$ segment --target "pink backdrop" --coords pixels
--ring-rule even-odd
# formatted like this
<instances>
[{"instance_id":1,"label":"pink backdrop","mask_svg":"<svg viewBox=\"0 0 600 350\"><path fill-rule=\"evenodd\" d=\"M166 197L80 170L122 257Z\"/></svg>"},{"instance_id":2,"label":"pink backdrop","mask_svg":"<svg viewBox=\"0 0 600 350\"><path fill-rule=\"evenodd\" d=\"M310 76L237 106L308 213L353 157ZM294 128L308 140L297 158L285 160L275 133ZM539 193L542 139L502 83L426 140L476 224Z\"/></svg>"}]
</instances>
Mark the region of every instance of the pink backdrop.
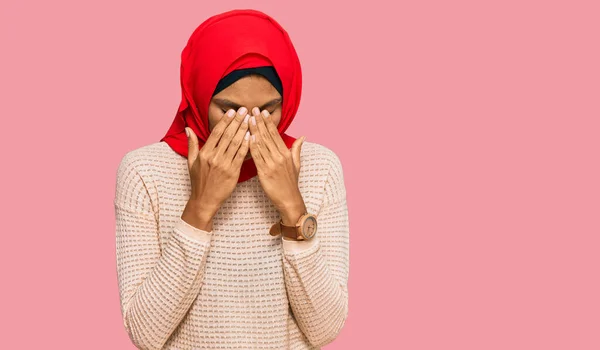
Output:
<instances>
[{"instance_id":1,"label":"pink backdrop","mask_svg":"<svg viewBox=\"0 0 600 350\"><path fill-rule=\"evenodd\" d=\"M117 164L126 152L158 140L168 128L179 104L179 55L193 29L209 15L235 8L255 8L271 14L288 30L302 61L305 85L299 113L288 133L331 147L342 160L348 192L351 231L350 314L343 332L327 349L600 349L599 210L600 27L598 1L414 1L395 6L393 1L338 2L218 1L149 2L145 1L12 1L0 4L1 65L2 195L2 349L133 349L121 322L116 276L113 196Z\"/></svg>"}]
</instances>

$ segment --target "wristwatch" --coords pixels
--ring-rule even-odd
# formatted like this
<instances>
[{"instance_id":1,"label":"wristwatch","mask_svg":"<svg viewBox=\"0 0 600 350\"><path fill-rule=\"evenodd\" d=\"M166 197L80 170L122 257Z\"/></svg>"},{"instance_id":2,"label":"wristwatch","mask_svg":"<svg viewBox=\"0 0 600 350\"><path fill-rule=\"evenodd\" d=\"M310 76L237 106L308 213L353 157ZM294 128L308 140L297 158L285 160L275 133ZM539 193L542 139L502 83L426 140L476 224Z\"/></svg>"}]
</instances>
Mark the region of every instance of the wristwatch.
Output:
<instances>
[{"instance_id":1,"label":"wristwatch","mask_svg":"<svg viewBox=\"0 0 600 350\"><path fill-rule=\"evenodd\" d=\"M299 219L295 226L287 226L283 224L282 220L274 224L269 231L272 236L276 236L280 234L284 237L290 238L296 240L306 240L310 239L314 237L317 231L317 218L314 214L304 213Z\"/></svg>"}]
</instances>

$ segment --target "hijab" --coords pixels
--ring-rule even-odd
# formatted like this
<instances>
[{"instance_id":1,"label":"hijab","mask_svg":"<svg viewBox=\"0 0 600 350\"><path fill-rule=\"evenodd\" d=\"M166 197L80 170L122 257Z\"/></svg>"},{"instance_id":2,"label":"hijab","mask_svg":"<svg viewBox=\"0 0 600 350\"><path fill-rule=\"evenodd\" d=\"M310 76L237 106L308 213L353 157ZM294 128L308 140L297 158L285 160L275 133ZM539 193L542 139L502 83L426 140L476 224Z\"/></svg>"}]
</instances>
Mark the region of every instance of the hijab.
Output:
<instances>
[{"instance_id":1,"label":"hijab","mask_svg":"<svg viewBox=\"0 0 600 350\"><path fill-rule=\"evenodd\" d=\"M210 135L208 116L210 102L218 87L227 86L226 78L231 72L262 67L272 67L281 81L282 95L282 115L278 126L278 130L287 147L291 148L296 138L285 133L295 116L300 102L302 81L301 68L298 56L288 34L274 19L259 11L253 10L233 10L211 17L198 26L193 32L181 54L180 79L182 98L175 117L168 131L160 141L164 141L177 153L187 158L188 154L188 143L185 131L186 126L191 128L198 137L200 149ZM241 167L238 183L249 180L258 174L253 158L245 159Z\"/></svg>"},{"instance_id":2,"label":"hijab","mask_svg":"<svg viewBox=\"0 0 600 350\"><path fill-rule=\"evenodd\" d=\"M240 79L244 77L249 75L256 74L260 75L267 79L271 84L279 93L283 98L283 87L280 79L275 69L271 66L264 67L260 67L241 69L235 70L220 80L214 92L213 93L213 97L220 92Z\"/></svg>"}]
</instances>

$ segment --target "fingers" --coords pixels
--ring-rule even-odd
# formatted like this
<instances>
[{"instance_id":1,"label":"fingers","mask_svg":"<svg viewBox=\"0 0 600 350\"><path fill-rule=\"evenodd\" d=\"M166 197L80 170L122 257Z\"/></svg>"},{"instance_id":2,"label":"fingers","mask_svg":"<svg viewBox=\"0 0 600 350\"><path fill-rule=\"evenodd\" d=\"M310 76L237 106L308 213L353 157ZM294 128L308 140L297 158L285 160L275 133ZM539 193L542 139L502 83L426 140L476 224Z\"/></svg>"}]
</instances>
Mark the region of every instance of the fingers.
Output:
<instances>
[{"instance_id":1,"label":"fingers","mask_svg":"<svg viewBox=\"0 0 600 350\"><path fill-rule=\"evenodd\" d=\"M216 147L217 151L216 158L220 157L224 155L231 141L236 134L240 125L244 119L247 113L247 109L245 107L241 107L233 119L226 128L221 137L217 146Z\"/></svg>"},{"instance_id":2,"label":"fingers","mask_svg":"<svg viewBox=\"0 0 600 350\"><path fill-rule=\"evenodd\" d=\"M234 119L233 117L236 115L236 110L230 109L221 119L213 129L210 134L204 146L208 150L213 150L216 146L225 131L229 125Z\"/></svg>"},{"instance_id":3,"label":"fingers","mask_svg":"<svg viewBox=\"0 0 600 350\"><path fill-rule=\"evenodd\" d=\"M281 154L285 154L285 152L289 149L283 140L280 135L277 127L270 116L270 114L267 110L263 110L260 114L261 116L260 120L263 122L266 129L271 137L271 139ZM254 108L257 110L258 112L258 108ZM260 128L260 122L259 124L259 130Z\"/></svg>"},{"instance_id":4,"label":"fingers","mask_svg":"<svg viewBox=\"0 0 600 350\"><path fill-rule=\"evenodd\" d=\"M250 146L250 151L252 154L252 158L253 160L256 164L258 169L266 167L267 166L267 162L263 156L261 149L257 141L257 135L253 134L251 134L249 148Z\"/></svg>"},{"instance_id":5,"label":"fingers","mask_svg":"<svg viewBox=\"0 0 600 350\"><path fill-rule=\"evenodd\" d=\"M266 163L269 158L268 151L264 146L260 147L261 140L256 118L258 108L254 107L252 113L253 111L253 116L251 116L249 121L250 139L250 150L252 154L253 160L260 166ZM264 151L264 155L262 154Z\"/></svg>"},{"instance_id":6,"label":"fingers","mask_svg":"<svg viewBox=\"0 0 600 350\"><path fill-rule=\"evenodd\" d=\"M232 162L233 166L237 168L241 167L241 166L244 161L246 156L249 149L250 140L250 136L249 131L246 131L244 135L245 135L240 147L239 148Z\"/></svg>"},{"instance_id":7,"label":"fingers","mask_svg":"<svg viewBox=\"0 0 600 350\"><path fill-rule=\"evenodd\" d=\"M190 128L189 127L185 127L186 134L188 138L188 164L191 169L191 167L192 163L193 164L197 157L199 152L198 140L196 135L194 131Z\"/></svg>"},{"instance_id":8,"label":"fingers","mask_svg":"<svg viewBox=\"0 0 600 350\"><path fill-rule=\"evenodd\" d=\"M299 139L295 140L291 148L291 151L293 163L296 170L299 174L299 172L301 168L301 148L304 142L306 137L304 136L303 136Z\"/></svg>"},{"instance_id":9,"label":"fingers","mask_svg":"<svg viewBox=\"0 0 600 350\"><path fill-rule=\"evenodd\" d=\"M239 148L242 143L245 136L248 132L249 137L248 126L248 119L250 115L246 114L243 120L234 137L231 141L229 145L225 154L225 159L230 162L232 161L238 151Z\"/></svg>"},{"instance_id":10,"label":"fingers","mask_svg":"<svg viewBox=\"0 0 600 350\"><path fill-rule=\"evenodd\" d=\"M272 139L266 127L262 116L259 112L258 108L254 107L253 110L253 118L255 119L256 133L260 135L260 141L262 148L263 148L273 153L271 156L275 156L275 152L280 153L278 149Z\"/></svg>"},{"instance_id":11,"label":"fingers","mask_svg":"<svg viewBox=\"0 0 600 350\"><path fill-rule=\"evenodd\" d=\"M262 158L264 163L270 166L273 162L273 157L280 154L275 147L271 145L277 154L271 153L271 150L268 145L268 142L272 142L268 133L263 133L259 130L260 124L258 119L260 119L260 115L256 113L257 107L254 111L254 116L251 117L249 125L250 129L251 137L251 151L254 159L255 152ZM252 148L252 143L256 144L254 148Z\"/></svg>"}]
</instances>

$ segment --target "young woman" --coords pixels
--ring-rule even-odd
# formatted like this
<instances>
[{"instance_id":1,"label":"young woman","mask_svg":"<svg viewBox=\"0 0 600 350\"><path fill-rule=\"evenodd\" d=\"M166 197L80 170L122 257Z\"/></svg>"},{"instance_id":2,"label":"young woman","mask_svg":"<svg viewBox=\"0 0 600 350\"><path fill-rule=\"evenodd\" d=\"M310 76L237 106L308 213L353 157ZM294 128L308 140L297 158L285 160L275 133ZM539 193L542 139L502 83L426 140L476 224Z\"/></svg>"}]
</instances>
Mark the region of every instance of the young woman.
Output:
<instances>
[{"instance_id":1,"label":"young woman","mask_svg":"<svg viewBox=\"0 0 600 350\"><path fill-rule=\"evenodd\" d=\"M278 349L316 349L333 341L342 329L348 314L349 236L348 210L341 163L335 153L324 146L284 134L298 110L302 84L300 62L287 33L277 22L262 12L250 10L234 10L209 18L194 31L182 53L181 74L182 101L170 129L160 141L125 153L118 168L115 199L116 221L116 255L121 308L125 328L134 344L143 349L197 349L201 348Z\"/></svg>"}]
</instances>

